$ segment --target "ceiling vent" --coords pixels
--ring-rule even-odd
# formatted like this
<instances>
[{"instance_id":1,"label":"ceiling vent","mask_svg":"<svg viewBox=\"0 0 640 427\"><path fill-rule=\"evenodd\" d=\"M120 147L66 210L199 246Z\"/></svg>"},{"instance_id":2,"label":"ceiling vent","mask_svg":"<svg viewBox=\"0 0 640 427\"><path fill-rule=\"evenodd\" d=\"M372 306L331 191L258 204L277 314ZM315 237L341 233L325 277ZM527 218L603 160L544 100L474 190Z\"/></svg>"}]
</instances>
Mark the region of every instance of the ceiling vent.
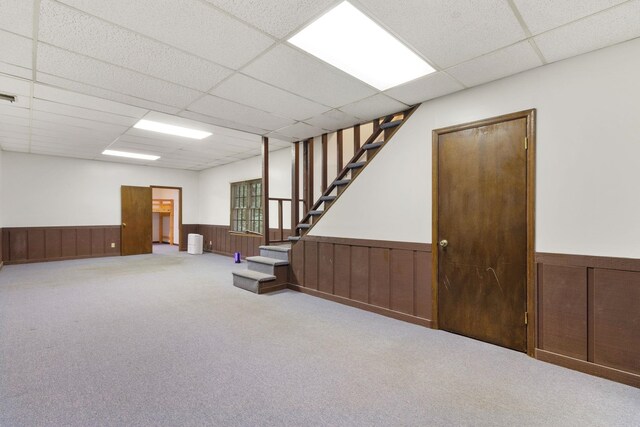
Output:
<instances>
[{"instance_id":1,"label":"ceiling vent","mask_svg":"<svg viewBox=\"0 0 640 427\"><path fill-rule=\"evenodd\" d=\"M0 100L5 101L7 101L13 103L16 101L16 97L12 95L4 94L0 93Z\"/></svg>"}]
</instances>

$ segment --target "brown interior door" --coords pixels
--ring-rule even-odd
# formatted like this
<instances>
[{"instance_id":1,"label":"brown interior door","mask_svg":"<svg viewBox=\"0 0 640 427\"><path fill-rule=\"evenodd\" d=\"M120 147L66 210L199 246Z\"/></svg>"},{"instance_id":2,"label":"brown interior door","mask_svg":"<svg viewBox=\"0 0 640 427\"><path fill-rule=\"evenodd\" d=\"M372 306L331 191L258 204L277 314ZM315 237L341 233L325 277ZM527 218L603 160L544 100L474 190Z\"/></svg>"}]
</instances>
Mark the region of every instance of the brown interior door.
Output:
<instances>
[{"instance_id":1,"label":"brown interior door","mask_svg":"<svg viewBox=\"0 0 640 427\"><path fill-rule=\"evenodd\" d=\"M526 351L526 328L527 228L527 160L525 144L527 133L527 118L521 118L438 135L438 196L438 230L438 323L442 329L520 351Z\"/></svg>"},{"instance_id":2,"label":"brown interior door","mask_svg":"<svg viewBox=\"0 0 640 427\"><path fill-rule=\"evenodd\" d=\"M152 191L150 187L121 186L121 216L122 220L121 229L121 255L132 255L152 253Z\"/></svg>"}]
</instances>

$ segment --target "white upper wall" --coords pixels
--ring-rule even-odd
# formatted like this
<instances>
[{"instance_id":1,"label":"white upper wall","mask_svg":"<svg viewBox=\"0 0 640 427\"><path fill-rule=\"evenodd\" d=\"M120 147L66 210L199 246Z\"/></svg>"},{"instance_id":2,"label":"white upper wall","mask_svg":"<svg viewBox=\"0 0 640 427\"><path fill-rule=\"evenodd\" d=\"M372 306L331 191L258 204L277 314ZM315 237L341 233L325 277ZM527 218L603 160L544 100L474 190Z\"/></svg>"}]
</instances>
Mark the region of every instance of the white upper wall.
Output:
<instances>
[{"instance_id":1,"label":"white upper wall","mask_svg":"<svg viewBox=\"0 0 640 427\"><path fill-rule=\"evenodd\" d=\"M199 172L199 224L230 225L230 183L261 178L262 174L262 157L260 156L213 168ZM286 149L269 152L270 175L269 179L270 197L275 198L290 198L291 192L291 149ZM277 228L277 204L273 201L270 205L270 227ZM285 229L290 228L290 204L285 203L283 207L283 220Z\"/></svg>"},{"instance_id":2,"label":"white upper wall","mask_svg":"<svg viewBox=\"0 0 640 427\"><path fill-rule=\"evenodd\" d=\"M3 191L0 205L2 213L2 226L7 227L34 226L97 225L119 225L121 221L120 187L124 185L139 186L157 185L183 187L183 224L198 223L198 172L191 171L87 160L9 152L3 152L2 156L0 177Z\"/></svg>"},{"instance_id":3,"label":"white upper wall","mask_svg":"<svg viewBox=\"0 0 640 427\"><path fill-rule=\"evenodd\" d=\"M640 193L637 189L640 175L640 38L625 43L539 68L511 77L424 103L311 232L312 235L431 243L431 131L435 129L532 108L537 108L536 251L640 258Z\"/></svg>"}]
</instances>

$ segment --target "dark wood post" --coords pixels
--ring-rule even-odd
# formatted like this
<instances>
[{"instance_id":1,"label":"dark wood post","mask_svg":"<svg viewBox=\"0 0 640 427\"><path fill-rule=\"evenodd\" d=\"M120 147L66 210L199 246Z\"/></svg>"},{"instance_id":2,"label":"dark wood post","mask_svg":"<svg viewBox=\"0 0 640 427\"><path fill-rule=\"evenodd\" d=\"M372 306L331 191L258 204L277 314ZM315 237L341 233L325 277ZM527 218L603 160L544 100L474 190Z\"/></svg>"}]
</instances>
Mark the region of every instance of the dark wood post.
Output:
<instances>
[{"instance_id":1,"label":"dark wood post","mask_svg":"<svg viewBox=\"0 0 640 427\"><path fill-rule=\"evenodd\" d=\"M322 172L321 191L324 192L327 188L328 160L327 155L328 157L327 139L327 135L326 133L322 135Z\"/></svg>"},{"instance_id":2,"label":"dark wood post","mask_svg":"<svg viewBox=\"0 0 640 427\"><path fill-rule=\"evenodd\" d=\"M337 174L339 175L343 168L343 131L342 129L337 131Z\"/></svg>"},{"instance_id":3,"label":"dark wood post","mask_svg":"<svg viewBox=\"0 0 640 427\"><path fill-rule=\"evenodd\" d=\"M270 228L269 219L269 139L266 137L262 137L262 199L263 221L263 245L269 245L270 239L269 232Z\"/></svg>"},{"instance_id":4,"label":"dark wood post","mask_svg":"<svg viewBox=\"0 0 640 427\"><path fill-rule=\"evenodd\" d=\"M360 125L358 124L356 125L355 125L353 129L354 129L354 154L357 153L361 146L360 147L361 142L360 137Z\"/></svg>"},{"instance_id":5,"label":"dark wood post","mask_svg":"<svg viewBox=\"0 0 640 427\"><path fill-rule=\"evenodd\" d=\"M302 213L306 215L311 208L314 202L313 198L314 194L314 138L310 138L305 141L305 148L306 160L304 165L305 169L304 173L306 186L305 191L305 212Z\"/></svg>"},{"instance_id":6,"label":"dark wood post","mask_svg":"<svg viewBox=\"0 0 640 427\"><path fill-rule=\"evenodd\" d=\"M291 183L292 181L291 204L291 232L296 236L296 228L298 224L299 216L299 207L300 189L299 185L300 161L300 143L295 141L292 145L292 176Z\"/></svg>"}]
</instances>

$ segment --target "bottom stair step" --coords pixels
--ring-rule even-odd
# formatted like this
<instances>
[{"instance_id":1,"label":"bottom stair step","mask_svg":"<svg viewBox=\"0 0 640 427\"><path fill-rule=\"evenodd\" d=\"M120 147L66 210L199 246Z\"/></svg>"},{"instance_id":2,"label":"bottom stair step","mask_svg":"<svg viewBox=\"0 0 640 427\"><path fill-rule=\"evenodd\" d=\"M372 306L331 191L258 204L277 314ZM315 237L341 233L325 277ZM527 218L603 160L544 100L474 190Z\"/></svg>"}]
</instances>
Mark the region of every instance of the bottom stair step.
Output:
<instances>
[{"instance_id":1,"label":"bottom stair step","mask_svg":"<svg viewBox=\"0 0 640 427\"><path fill-rule=\"evenodd\" d=\"M286 287L286 283L276 283L276 276L272 275L249 270L233 271L233 285L240 288L259 294L265 293L277 290L283 289Z\"/></svg>"}]
</instances>

